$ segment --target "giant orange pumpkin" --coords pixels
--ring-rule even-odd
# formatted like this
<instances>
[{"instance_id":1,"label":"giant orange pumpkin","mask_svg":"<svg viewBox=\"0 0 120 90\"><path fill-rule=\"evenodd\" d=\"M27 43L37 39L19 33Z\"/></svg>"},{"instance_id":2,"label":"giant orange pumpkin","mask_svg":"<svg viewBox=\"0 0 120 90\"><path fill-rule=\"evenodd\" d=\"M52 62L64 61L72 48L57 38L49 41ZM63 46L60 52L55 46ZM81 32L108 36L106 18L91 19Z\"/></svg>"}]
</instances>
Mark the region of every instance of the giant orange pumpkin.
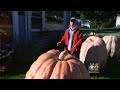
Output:
<instances>
[{"instance_id":1,"label":"giant orange pumpkin","mask_svg":"<svg viewBox=\"0 0 120 90\"><path fill-rule=\"evenodd\" d=\"M52 49L41 55L40 55L36 61L34 61L30 68L27 72L25 78L26 79L89 79L90 77L90 76L86 68L83 63L76 58L70 54L66 53L68 52L62 51L60 54L60 51L53 49Z\"/></svg>"},{"instance_id":2,"label":"giant orange pumpkin","mask_svg":"<svg viewBox=\"0 0 120 90\"><path fill-rule=\"evenodd\" d=\"M111 58L115 57L119 57L120 55L120 37L118 36L105 36L102 38L106 44L107 52L108 56L112 57Z\"/></svg>"},{"instance_id":3,"label":"giant orange pumpkin","mask_svg":"<svg viewBox=\"0 0 120 90\"><path fill-rule=\"evenodd\" d=\"M82 43L79 57L80 59L86 66L87 68L91 63L95 63L93 64L98 63L100 66L100 68L103 68L105 65L107 61L107 51L105 43L100 37L96 36L91 36L89 37Z\"/></svg>"}]
</instances>

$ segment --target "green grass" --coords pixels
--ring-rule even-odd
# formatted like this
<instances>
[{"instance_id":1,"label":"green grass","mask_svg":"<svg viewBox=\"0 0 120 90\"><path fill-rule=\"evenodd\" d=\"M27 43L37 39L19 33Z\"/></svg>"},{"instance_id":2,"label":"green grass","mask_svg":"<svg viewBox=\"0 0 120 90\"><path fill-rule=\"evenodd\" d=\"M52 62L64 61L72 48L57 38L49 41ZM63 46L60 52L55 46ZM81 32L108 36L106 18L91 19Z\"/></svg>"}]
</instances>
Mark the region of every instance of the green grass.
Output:
<instances>
[{"instance_id":1,"label":"green grass","mask_svg":"<svg viewBox=\"0 0 120 90\"><path fill-rule=\"evenodd\" d=\"M116 27L111 27L113 28L102 28L99 30L120 30L120 28Z\"/></svg>"},{"instance_id":2,"label":"green grass","mask_svg":"<svg viewBox=\"0 0 120 90\"><path fill-rule=\"evenodd\" d=\"M25 78L25 74L12 75L8 74L9 75L0 76L0 79L24 79Z\"/></svg>"},{"instance_id":3,"label":"green grass","mask_svg":"<svg viewBox=\"0 0 120 90\"><path fill-rule=\"evenodd\" d=\"M120 30L120 28L116 27L111 27L113 28L100 28L100 30ZM81 30L98 30L98 28L81 28Z\"/></svg>"},{"instance_id":4,"label":"green grass","mask_svg":"<svg viewBox=\"0 0 120 90\"><path fill-rule=\"evenodd\" d=\"M94 32L99 35L105 36L106 35L113 35L120 36L120 28L103 28L100 30L94 29L96 28L92 29L91 28L89 29L82 28L81 30L84 35L87 35L91 33L89 32Z\"/></svg>"}]
</instances>

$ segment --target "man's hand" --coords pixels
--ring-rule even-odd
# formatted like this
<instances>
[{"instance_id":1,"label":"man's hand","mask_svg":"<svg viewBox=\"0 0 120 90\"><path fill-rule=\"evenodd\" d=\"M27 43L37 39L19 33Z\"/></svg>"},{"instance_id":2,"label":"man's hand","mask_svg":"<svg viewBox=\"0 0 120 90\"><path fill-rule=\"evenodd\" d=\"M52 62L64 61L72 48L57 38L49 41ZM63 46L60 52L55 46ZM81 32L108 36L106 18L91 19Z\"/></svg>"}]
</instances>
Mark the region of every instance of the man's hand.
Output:
<instances>
[{"instance_id":1,"label":"man's hand","mask_svg":"<svg viewBox=\"0 0 120 90\"><path fill-rule=\"evenodd\" d=\"M61 45L60 41L59 43L58 41L57 46Z\"/></svg>"},{"instance_id":2,"label":"man's hand","mask_svg":"<svg viewBox=\"0 0 120 90\"><path fill-rule=\"evenodd\" d=\"M77 52L77 48L76 45L73 45L73 46Z\"/></svg>"}]
</instances>

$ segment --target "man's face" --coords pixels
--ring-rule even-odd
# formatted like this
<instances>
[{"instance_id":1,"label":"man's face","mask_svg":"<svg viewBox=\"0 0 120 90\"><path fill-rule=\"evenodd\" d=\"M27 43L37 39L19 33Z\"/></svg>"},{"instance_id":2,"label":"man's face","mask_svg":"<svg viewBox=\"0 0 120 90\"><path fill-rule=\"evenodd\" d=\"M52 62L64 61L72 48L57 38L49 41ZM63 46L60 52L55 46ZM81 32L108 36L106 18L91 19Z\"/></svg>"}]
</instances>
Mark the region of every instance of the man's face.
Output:
<instances>
[{"instance_id":1,"label":"man's face","mask_svg":"<svg viewBox=\"0 0 120 90\"><path fill-rule=\"evenodd\" d=\"M76 20L72 19L71 21L70 19L70 25L73 26Z\"/></svg>"}]
</instances>

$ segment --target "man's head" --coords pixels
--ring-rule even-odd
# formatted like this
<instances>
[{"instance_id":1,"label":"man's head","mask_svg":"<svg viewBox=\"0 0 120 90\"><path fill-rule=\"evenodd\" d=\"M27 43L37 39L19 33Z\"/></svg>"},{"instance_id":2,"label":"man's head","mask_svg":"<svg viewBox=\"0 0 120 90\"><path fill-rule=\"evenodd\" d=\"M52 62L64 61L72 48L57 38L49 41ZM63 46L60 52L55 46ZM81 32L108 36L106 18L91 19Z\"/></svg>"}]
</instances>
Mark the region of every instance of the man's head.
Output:
<instances>
[{"instance_id":1,"label":"man's head","mask_svg":"<svg viewBox=\"0 0 120 90\"><path fill-rule=\"evenodd\" d=\"M76 18L74 17L73 16L70 20L70 22L74 22L75 23L76 22Z\"/></svg>"},{"instance_id":2,"label":"man's head","mask_svg":"<svg viewBox=\"0 0 120 90\"><path fill-rule=\"evenodd\" d=\"M77 21L75 17L72 17L70 20L70 25L71 27L75 27L77 24L77 22L75 21Z\"/></svg>"}]
</instances>

